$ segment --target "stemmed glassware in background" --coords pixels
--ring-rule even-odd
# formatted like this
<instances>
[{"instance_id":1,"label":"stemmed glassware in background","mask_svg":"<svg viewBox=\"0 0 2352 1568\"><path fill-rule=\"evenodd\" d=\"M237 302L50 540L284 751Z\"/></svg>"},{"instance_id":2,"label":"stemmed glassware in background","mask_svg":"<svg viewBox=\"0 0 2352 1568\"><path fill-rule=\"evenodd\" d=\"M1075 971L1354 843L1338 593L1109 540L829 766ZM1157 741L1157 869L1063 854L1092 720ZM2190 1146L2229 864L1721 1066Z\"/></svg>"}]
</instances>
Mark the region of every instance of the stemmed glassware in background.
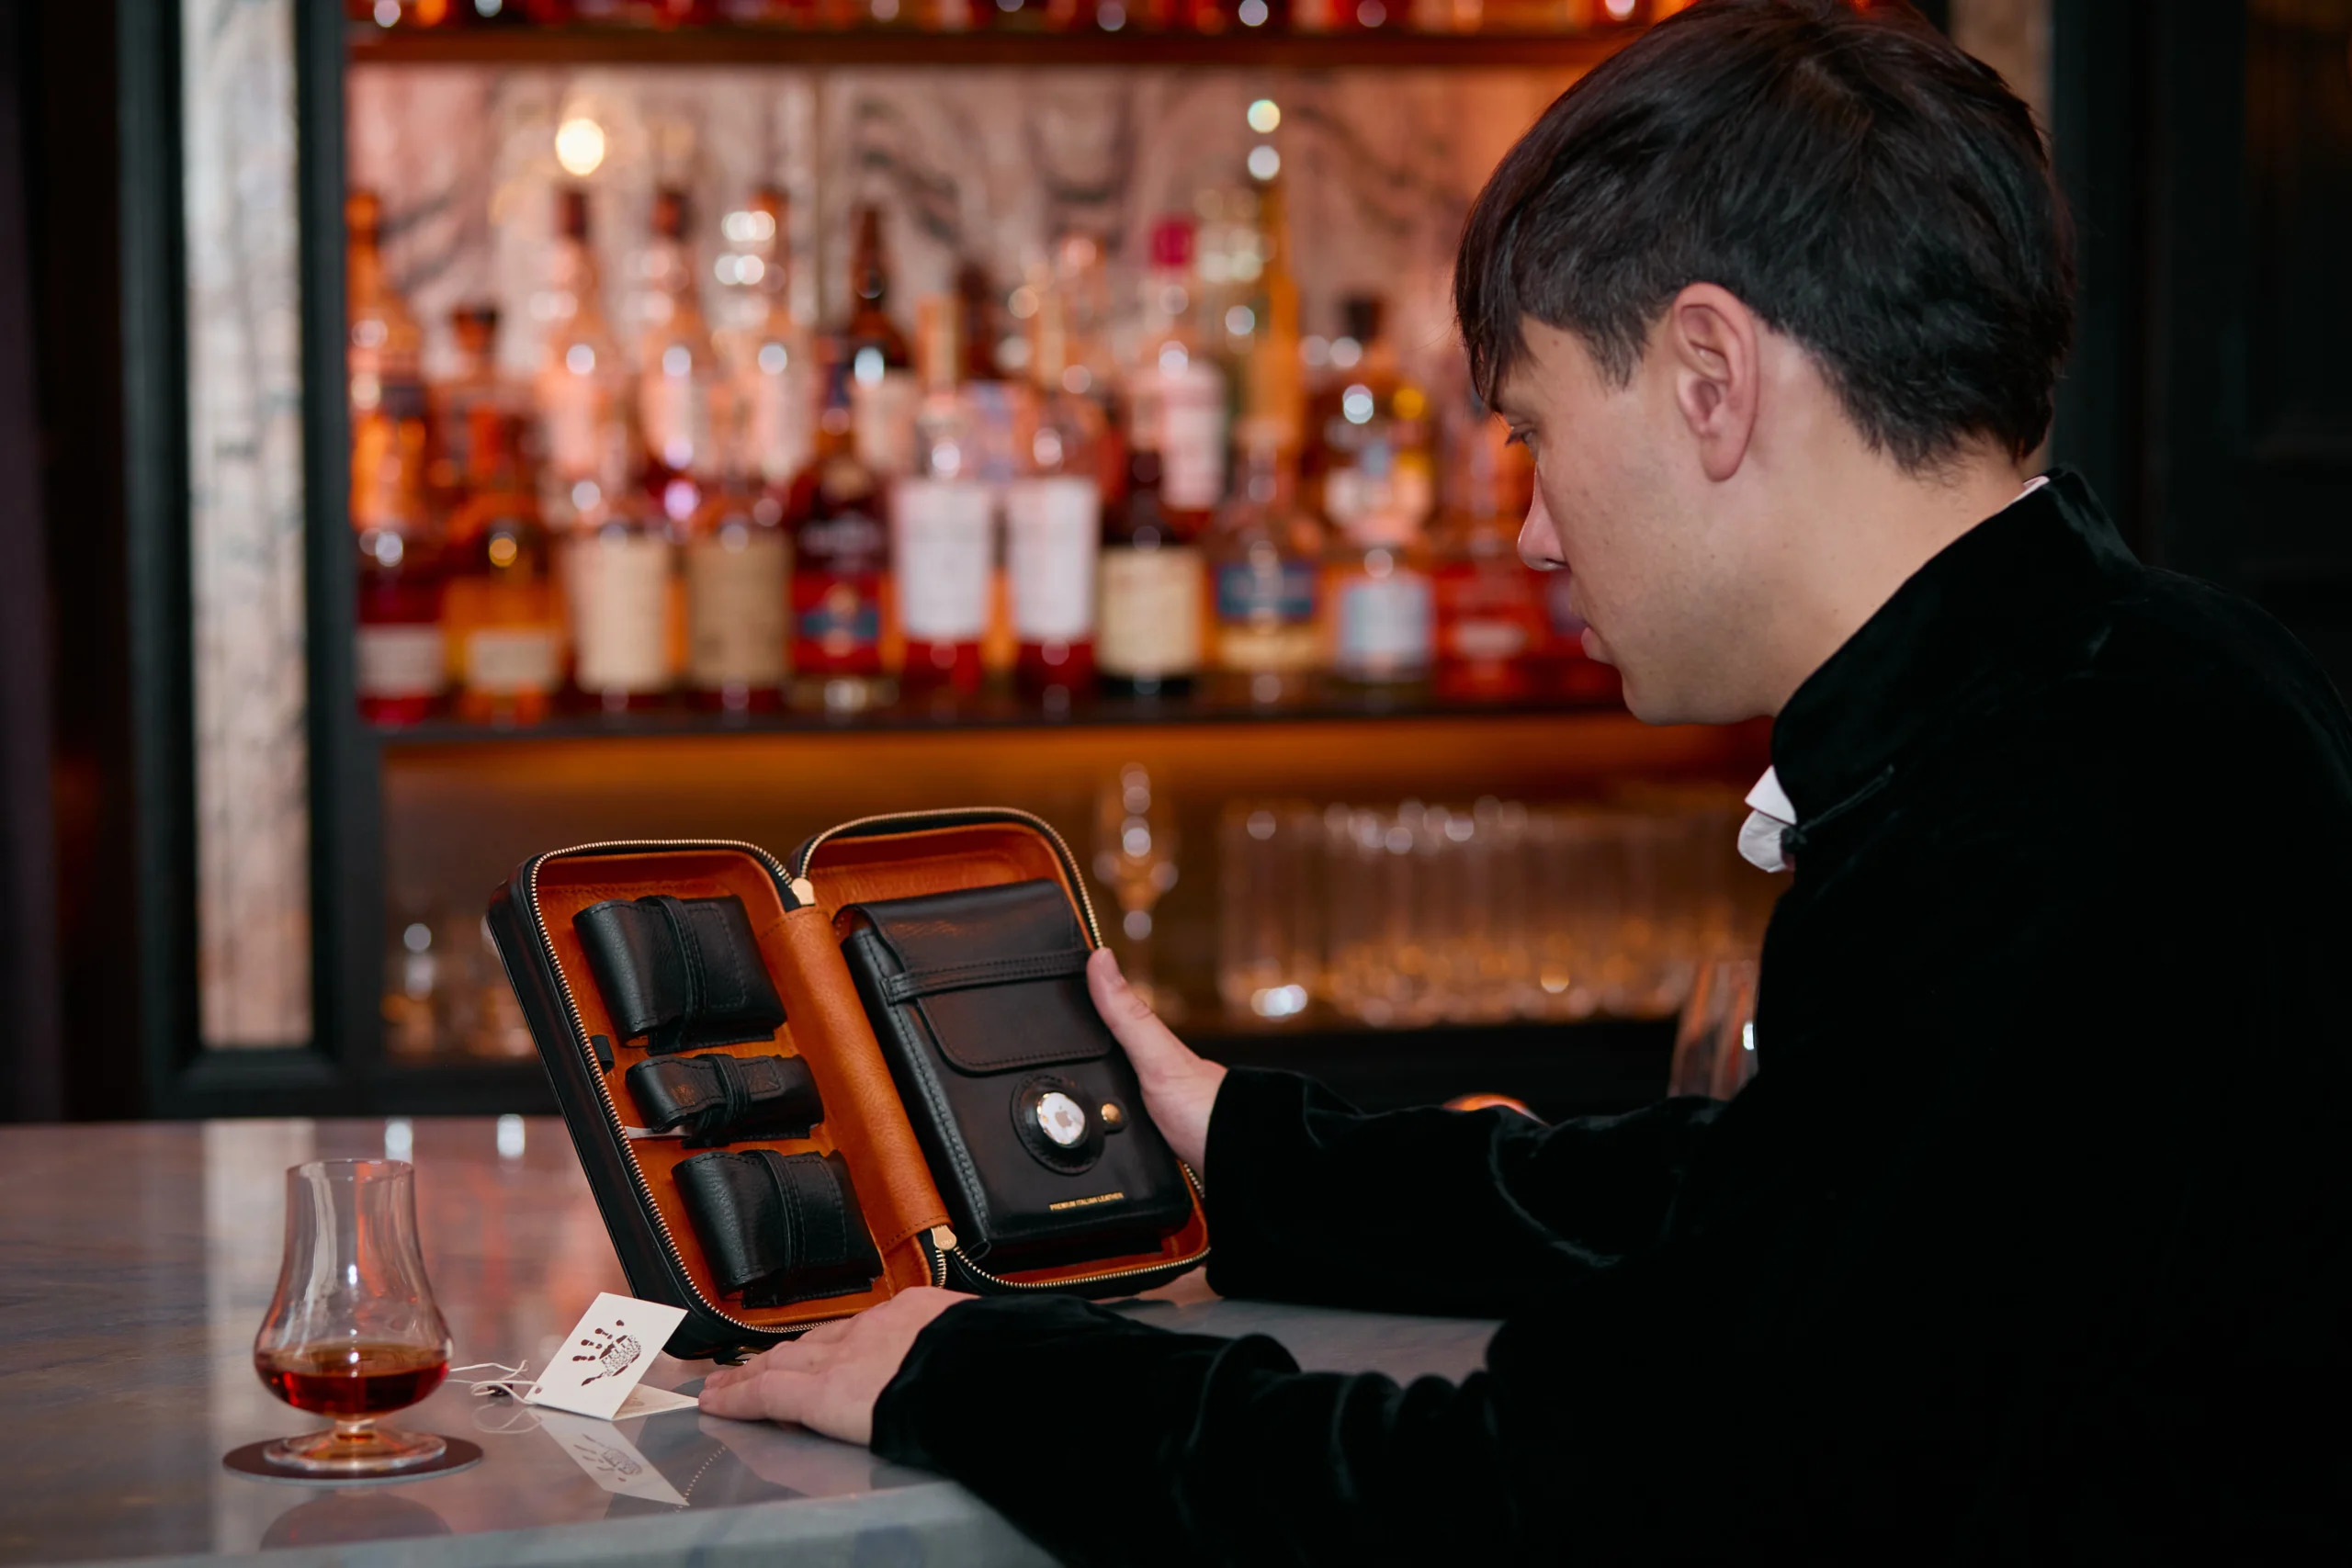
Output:
<instances>
[{"instance_id":1,"label":"stemmed glassware in background","mask_svg":"<svg viewBox=\"0 0 2352 1568\"><path fill-rule=\"evenodd\" d=\"M277 1468L329 1478L362 1478L410 1471L440 1459L447 1449L443 1438L379 1427L379 1418L424 1400L445 1380L452 1342L429 1285L419 1249L412 1165L399 1160L329 1160L299 1165L287 1171L285 1251L276 1293L254 1346L255 1371L273 1393L294 1407L332 1418L331 1427L268 1444L264 1458Z\"/></svg>"},{"instance_id":2,"label":"stemmed glassware in background","mask_svg":"<svg viewBox=\"0 0 2352 1568\"><path fill-rule=\"evenodd\" d=\"M1181 1010L1175 989L1155 985L1151 960L1154 909L1160 899L1176 885L1178 833L1173 799L1155 788L1148 771L1139 763L1128 763L1097 798L1094 874L1111 891L1120 913L1121 965L1130 984L1165 1018L1177 1017Z\"/></svg>"}]
</instances>

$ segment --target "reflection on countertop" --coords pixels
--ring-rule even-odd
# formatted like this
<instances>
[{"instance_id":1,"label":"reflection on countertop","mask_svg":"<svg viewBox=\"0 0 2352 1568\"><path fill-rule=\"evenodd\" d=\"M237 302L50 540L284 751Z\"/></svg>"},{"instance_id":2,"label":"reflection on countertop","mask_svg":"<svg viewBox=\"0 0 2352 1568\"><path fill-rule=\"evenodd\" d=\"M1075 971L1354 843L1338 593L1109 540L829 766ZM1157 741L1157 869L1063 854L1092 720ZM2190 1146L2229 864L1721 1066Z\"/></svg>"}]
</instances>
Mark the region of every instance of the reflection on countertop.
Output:
<instances>
[{"instance_id":1,"label":"reflection on countertop","mask_svg":"<svg viewBox=\"0 0 2352 1568\"><path fill-rule=\"evenodd\" d=\"M239 1445L303 1428L311 1419L274 1400L253 1372L250 1349L279 1268L284 1168L311 1158L404 1156L414 1160L424 1254L462 1365L544 1361L596 1292L628 1289L560 1122L484 1118L357 1122L259 1121L0 1129L0 1466L12 1481L0 1517L0 1563L229 1556L293 1548L271 1562L775 1562L792 1545L904 1563L1043 1562L1034 1547L956 1485L794 1428L726 1421L683 1411L611 1425L474 1395L468 1384L492 1371L458 1373L401 1424L469 1438L486 1450L485 1463L446 1478L341 1490L266 1483L224 1471L220 1456ZM1207 1333L1270 1332L1310 1367L1459 1377L1481 1363L1492 1325L1218 1301L1196 1275L1128 1307L1146 1320ZM693 1383L708 1368L660 1356L646 1382L663 1388Z\"/></svg>"}]
</instances>

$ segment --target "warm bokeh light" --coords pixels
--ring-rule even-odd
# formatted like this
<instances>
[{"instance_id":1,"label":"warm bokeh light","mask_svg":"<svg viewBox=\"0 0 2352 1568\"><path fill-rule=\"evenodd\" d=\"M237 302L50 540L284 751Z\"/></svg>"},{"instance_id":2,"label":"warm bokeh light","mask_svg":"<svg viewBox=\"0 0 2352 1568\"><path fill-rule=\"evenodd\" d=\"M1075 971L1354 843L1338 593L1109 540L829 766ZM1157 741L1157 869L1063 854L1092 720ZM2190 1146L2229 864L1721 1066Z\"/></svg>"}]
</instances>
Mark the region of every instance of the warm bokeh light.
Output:
<instances>
[{"instance_id":1,"label":"warm bokeh light","mask_svg":"<svg viewBox=\"0 0 2352 1568\"><path fill-rule=\"evenodd\" d=\"M1250 104L1247 112L1248 123L1253 130L1262 134L1270 134L1280 126L1282 116L1278 105L1271 98L1260 98Z\"/></svg>"},{"instance_id":2,"label":"warm bokeh light","mask_svg":"<svg viewBox=\"0 0 2352 1568\"><path fill-rule=\"evenodd\" d=\"M602 164L606 152L606 137L604 129L593 118L578 116L562 120L556 134L555 150L559 164L570 175L585 178Z\"/></svg>"}]
</instances>

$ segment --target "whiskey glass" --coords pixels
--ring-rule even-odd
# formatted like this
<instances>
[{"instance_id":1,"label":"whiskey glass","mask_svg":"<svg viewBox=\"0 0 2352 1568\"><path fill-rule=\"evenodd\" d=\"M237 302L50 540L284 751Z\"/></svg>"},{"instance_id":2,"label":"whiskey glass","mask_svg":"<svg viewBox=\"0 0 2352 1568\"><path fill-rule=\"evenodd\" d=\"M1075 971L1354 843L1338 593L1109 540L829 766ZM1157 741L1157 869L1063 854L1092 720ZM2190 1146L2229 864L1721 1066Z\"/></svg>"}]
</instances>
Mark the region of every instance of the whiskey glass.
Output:
<instances>
[{"instance_id":1,"label":"whiskey glass","mask_svg":"<svg viewBox=\"0 0 2352 1568\"><path fill-rule=\"evenodd\" d=\"M381 1427L379 1418L422 1401L444 1382L452 1342L429 1285L419 1249L412 1166L403 1160L318 1160L287 1171L285 1247L276 1293L253 1349L256 1372L274 1394L297 1408L331 1418L330 1428L271 1442L263 1457L275 1467L332 1478L391 1474L430 1463L447 1451L442 1438Z\"/></svg>"}]
</instances>

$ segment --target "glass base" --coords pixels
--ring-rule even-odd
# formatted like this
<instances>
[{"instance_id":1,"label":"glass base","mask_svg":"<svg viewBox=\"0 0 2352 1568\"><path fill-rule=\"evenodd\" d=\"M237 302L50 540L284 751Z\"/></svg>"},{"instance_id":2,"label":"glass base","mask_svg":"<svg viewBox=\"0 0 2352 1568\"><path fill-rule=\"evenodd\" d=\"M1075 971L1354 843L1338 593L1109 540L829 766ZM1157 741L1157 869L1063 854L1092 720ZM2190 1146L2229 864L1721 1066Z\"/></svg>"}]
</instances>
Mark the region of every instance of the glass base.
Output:
<instances>
[{"instance_id":1,"label":"glass base","mask_svg":"<svg viewBox=\"0 0 2352 1568\"><path fill-rule=\"evenodd\" d=\"M448 1447L442 1438L429 1433L410 1433L369 1427L356 1428L334 1428L282 1438L266 1446L263 1457L272 1464L322 1475L360 1476L395 1472L428 1464L441 1458Z\"/></svg>"}]
</instances>

